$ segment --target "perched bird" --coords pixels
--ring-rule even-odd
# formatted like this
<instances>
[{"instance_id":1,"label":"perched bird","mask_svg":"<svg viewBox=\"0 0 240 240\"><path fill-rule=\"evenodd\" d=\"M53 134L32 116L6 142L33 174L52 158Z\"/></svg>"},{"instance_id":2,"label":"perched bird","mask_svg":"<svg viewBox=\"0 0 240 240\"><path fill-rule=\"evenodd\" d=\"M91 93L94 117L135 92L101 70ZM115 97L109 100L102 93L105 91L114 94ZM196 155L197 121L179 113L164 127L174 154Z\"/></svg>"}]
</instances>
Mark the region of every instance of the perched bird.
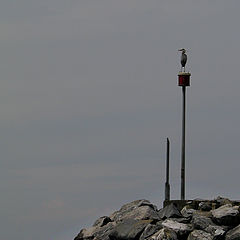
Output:
<instances>
[{"instance_id":1,"label":"perched bird","mask_svg":"<svg viewBox=\"0 0 240 240\"><path fill-rule=\"evenodd\" d=\"M182 52L181 59L181 66L182 64L181 72L183 68L184 72L185 72L185 67L187 60L187 55L185 54L186 50L184 48L182 49L177 50Z\"/></svg>"}]
</instances>

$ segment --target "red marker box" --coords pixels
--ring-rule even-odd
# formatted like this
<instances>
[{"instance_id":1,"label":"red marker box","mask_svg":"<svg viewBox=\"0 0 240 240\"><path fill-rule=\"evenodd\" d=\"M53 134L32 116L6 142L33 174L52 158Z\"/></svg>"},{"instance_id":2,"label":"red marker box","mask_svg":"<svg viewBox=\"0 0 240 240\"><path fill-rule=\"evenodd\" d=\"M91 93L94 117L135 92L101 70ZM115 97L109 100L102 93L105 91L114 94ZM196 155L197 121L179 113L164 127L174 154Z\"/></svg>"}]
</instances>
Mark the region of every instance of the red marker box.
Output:
<instances>
[{"instance_id":1,"label":"red marker box","mask_svg":"<svg viewBox=\"0 0 240 240\"><path fill-rule=\"evenodd\" d=\"M178 85L181 86L190 86L190 78L191 74L190 73L180 72L179 71L178 78Z\"/></svg>"}]
</instances>

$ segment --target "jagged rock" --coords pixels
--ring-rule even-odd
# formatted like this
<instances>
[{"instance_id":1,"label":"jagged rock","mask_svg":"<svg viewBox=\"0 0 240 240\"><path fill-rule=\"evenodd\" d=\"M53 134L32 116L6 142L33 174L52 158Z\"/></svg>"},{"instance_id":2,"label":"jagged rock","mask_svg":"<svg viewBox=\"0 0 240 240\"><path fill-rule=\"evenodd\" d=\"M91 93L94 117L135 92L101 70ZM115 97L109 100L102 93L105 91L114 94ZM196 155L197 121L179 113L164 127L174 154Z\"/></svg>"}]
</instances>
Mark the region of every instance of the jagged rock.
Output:
<instances>
[{"instance_id":1,"label":"jagged rock","mask_svg":"<svg viewBox=\"0 0 240 240\"><path fill-rule=\"evenodd\" d=\"M183 217L188 218L190 217L191 218L196 211L195 209L190 208L187 206L186 206L182 208L181 213Z\"/></svg>"},{"instance_id":2,"label":"jagged rock","mask_svg":"<svg viewBox=\"0 0 240 240\"><path fill-rule=\"evenodd\" d=\"M214 240L219 240L223 239L225 234L228 229L225 227L220 226L216 225L210 225L204 230L207 232L211 234L214 238Z\"/></svg>"},{"instance_id":3,"label":"jagged rock","mask_svg":"<svg viewBox=\"0 0 240 240\"><path fill-rule=\"evenodd\" d=\"M220 225L224 225L233 226L237 224L239 220L239 215L238 206L233 206L230 204L226 204L216 209L211 211L213 218L214 222L215 222Z\"/></svg>"},{"instance_id":4,"label":"jagged rock","mask_svg":"<svg viewBox=\"0 0 240 240\"><path fill-rule=\"evenodd\" d=\"M150 201L146 200L140 200L140 201L137 206L139 207L143 206L147 206L151 207L154 211L157 211L157 206L151 203Z\"/></svg>"},{"instance_id":5,"label":"jagged rock","mask_svg":"<svg viewBox=\"0 0 240 240\"><path fill-rule=\"evenodd\" d=\"M101 227L112 221L108 216L105 216L101 217L95 221L96 222L92 225L95 226Z\"/></svg>"},{"instance_id":6,"label":"jagged rock","mask_svg":"<svg viewBox=\"0 0 240 240\"><path fill-rule=\"evenodd\" d=\"M181 213L179 211L174 204L170 204L159 211L159 215L161 219L172 218L179 218L183 217Z\"/></svg>"},{"instance_id":7,"label":"jagged rock","mask_svg":"<svg viewBox=\"0 0 240 240\"><path fill-rule=\"evenodd\" d=\"M131 219L127 219L123 221L119 223L118 223L111 233L109 235L110 240L134 240L139 238L142 233L144 229L151 221L152 220L139 220Z\"/></svg>"},{"instance_id":8,"label":"jagged rock","mask_svg":"<svg viewBox=\"0 0 240 240\"><path fill-rule=\"evenodd\" d=\"M200 230L204 230L207 226L211 225L215 225L214 224L210 218L205 216L194 214L192 218L192 223L194 227L195 228Z\"/></svg>"},{"instance_id":9,"label":"jagged rock","mask_svg":"<svg viewBox=\"0 0 240 240\"><path fill-rule=\"evenodd\" d=\"M199 205L199 209L203 211L208 211L212 210L212 203L209 201L202 201L204 202L200 202Z\"/></svg>"},{"instance_id":10,"label":"jagged rock","mask_svg":"<svg viewBox=\"0 0 240 240\"><path fill-rule=\"evenodd\" d=\"M188 224L181 223L174 221L170 219L166 219L166 220L162 222L162 226L166 228L170 229L176 232L179 237L180 235L180 237L188 235L188 233L192 231L193 229L192 225Z\"/></svg>"},{"instance_id":11,"label":"jagged rock","mask_svg":"<svg viewBox=\"0 0 240 240\"><path fill-rule=\"evenodd\" d=\"M147 225L140 237L139 240L144 240L148 238L158 231L163 228L162 225L158 224L154 225L156 224L151 224Z\"/></svg>"},{"instance_id":12,"label":"jagged rock","mask_svg":"<svg viewBox=\"0 0 240 240\"><path fill-rule=\"evenodd\" d=\"M187 239L188 240L213 240L213 236L209 233L206 232L202 230L194 230L194 231L190 233Z\"/></svg>"},{"instance_id":13,"label":"jagged rock","mask_svg":"<svg viewBox=\"0 0 240 240\"><path fill-rule=\"evenodd\" d=\"M225 239L228 240L239 240L240 238L240 225L238 225L238 226L227 232Z\"/></svg>"},{"instance_id":14,"label":"jagged rock","mask_svg":"<svg viewBox=\"0 0 240 240\"><path fill-rule=\"evenodd\" d=\"M93 235L97 228L98 227L91 227L87 229L82 229L75 239L74 240L90 239L93 239L94 237L94 235Z\"/></svg>"},{"instance_id":15,"label":"jagged rock","mask_svg":"<svg viewBox=\"0 0 240 240\"><path fill-rule=\"evenodd\" d=\"M108 234L109 235L116 225L116 223L110 222L109 223L105 225L102 227L97 226L91 227L87 229L82 229L75 239L73 240L90 240L94 239L109 240Z\"/></svg>"},{"instance_id":16,"label":"jagged rock","mask_svg":"<svg viewBox=\"0 0 240 240\"><path fill-rule=\"evenodd\" d=\"M177 240L177 235L173 230L165 228L162 229L149 238L149 239L154 240Z\"/></svg>"},{"instance_id":17,"label":"jagged rock","mask_svg":"<svg viewBox=\"0 0 240 240\"><path fill-rule=\"evenodd\" d=\"M160 218L158 212L154 210L154 205L150 204L146 205L147 201L149 204L150 202L146 200L138 200L131 203L125 205L118 211L113 213L110 217L112 221L118 222L125 219L130 219L142 220L147 219L160 220Z\"/></svg>"}]
</instances>

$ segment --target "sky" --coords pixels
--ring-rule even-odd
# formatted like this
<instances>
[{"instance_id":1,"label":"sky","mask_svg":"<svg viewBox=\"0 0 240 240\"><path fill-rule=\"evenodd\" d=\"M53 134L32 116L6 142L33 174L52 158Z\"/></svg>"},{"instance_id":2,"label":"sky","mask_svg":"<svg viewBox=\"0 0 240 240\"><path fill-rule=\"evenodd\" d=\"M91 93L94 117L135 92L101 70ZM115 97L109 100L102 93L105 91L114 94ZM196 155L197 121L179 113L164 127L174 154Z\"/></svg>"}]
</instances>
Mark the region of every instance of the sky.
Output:
<instances>
[{"instance_id":1,"label":"sky","mask_svg":"<svg viewBox=\"0 0 240 240\"><path fill-rule=\"evenodd\" d=\"M83 227L90 227L98 217L110 214L126 203L138 199L147 199L161 208L164 197L166 141L167 136L171 140L170 166L171 199L180 199L181 120L182 94L177 84L177 75L180 70L180 57L179 48L186 48L188 57L187 70L191 72L191 86L187 90L186 149L186 199L214 198L218 195L240 200L239 185L239 143L240 129L239 92L240 88L239 69L240 44L239 17L240 2L236 0L120 0L10 0L1 0L0 17L0 134L0 195L0 239L49 240L72 240Z\"/></svg>"}]
</instances>

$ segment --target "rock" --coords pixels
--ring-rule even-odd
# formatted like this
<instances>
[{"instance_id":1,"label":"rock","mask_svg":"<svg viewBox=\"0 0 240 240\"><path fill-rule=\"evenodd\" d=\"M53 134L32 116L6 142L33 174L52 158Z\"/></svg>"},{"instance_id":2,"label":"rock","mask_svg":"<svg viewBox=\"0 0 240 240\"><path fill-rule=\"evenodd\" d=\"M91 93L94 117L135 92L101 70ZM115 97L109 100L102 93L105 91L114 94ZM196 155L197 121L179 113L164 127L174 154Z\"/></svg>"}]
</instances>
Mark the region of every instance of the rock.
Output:
<instances>
[{"instance_id":1,"label":"rock","mask_svg":"<svg viewBox=\"0 0 240 240\"><path fill-rule=\"evenodd\" d=\"M94 235L93 235L97 228L98 227L91 227L87 229L82 229L78 235L76 235L78 236L73 239L75 240L89 239L93 239L94 237Z\"/></svg>"},{"instance_id":2,"label":"rock","mask_svg":"<svg viewBox=\"0 0 240 240\"><path fill-rule=\"evenodd\" d=\"M147 200L140 200L140 201L137 206L139 207L143 206L147 206L151 207L154 211L157 211L157 206L152 204L153 203L149 203L151 202Z\"/></svg>"},{"instance_id":3,"label":"rock","mask_svg":"<svg viewBox=\"0 0 240 240\"><path fill-rule=\"evenodd\" d=\"M156 240L177 240L177 235L173 230L165 228L162 229L149 238L149 239Z\"/></svg>"},{"instance_id":4,"label":"rock","mask_svg":"<svg viewBox=\"0 0 240 240\"><path fill-rule=\"evenodd\" d=\"M95 232L94 233L94 240L110 240L109 235L114 229L116 225L116 223L114 222L109 222L109 223L103 226L104 227L97 228Z\"/></svg>"},{"instance_id":5,"label":"rock","mask_svg":"<svg viewBox=\"0 0 240 240\"><path fill-rule=\"evenodd\" d=\"M150 224L148 225L147 225L140 237L139 240L143 240L148 238L153 235L153 234L157 232L161 229L162 229L162 226L160 225Z\"/></svg>"},{"instance_id":6,"label":"rock","mask_svg":"<svg viewBox=\"0 0 240 240\"><path fill-rule=\"evenodd\" d=\"M161 219L172 218L181 218L182 216L182 215L179 211L174 204L170 204L159 211L159 215Z\"/></svg>"},{"instance_id":7,"label":"rock","mask_svg":"<svg viewBox=\"0 0 240 240\"><path fill-rule=\"evenodd\" d=\"M162 226L166 228L170 229L176 232L178 236L183 237L181 236L189 235L187 234L193 230L193 229L192 225L188 224L181 223L174 221L170 219L166 219L166 220L162 222Z\"/></svg>"},{"instance_id":8,"label":"rock","mask_svg":"<svg viewBox=\"0 0 240 240\"><path fill-rule=\"evenodd\" d=\"M214 238L214 240L219 240L223 239L225 234L227 230L226 227L219 226L215 225L210 225L204 230L207 232L211 234Z\"/></svg>"},{"instance_id":9,"label":"rock","mask_svg":"<svg viewBox=\"0 0 240 240\"><path fill-rule=\"evenodd\" d=\"M225 239L228 240L239 240L240 238L240 225L238 225L238 226L227 232Z\"/></svg>"},{"instance_id":10,"label":"rock","mask_svg":"<svg viewBox=\"0 0 240 240\"><path fill-rule=\"evenodd\" d=\"M194 230L194 231L190 233L187 239L188 240L213 240L213 236L210 234L202 230Z\"/></svg>"},{"instance_id":11,"label":"rock","mask_svg":"<svg viewBox=\"0 0 240 240\"><path fill-rule=\"evenodd\" d=\"M146 205L138 207L138 205L132 206L133 206L121 208L120 210L112 214L110 217L112 221L118 222L125 219L130 219L143 220L150 219L159 221L160 219L158 212L156 211L151 207L147 205L146 207Z\"/></svg>"},{"instance_id":12,"label":"rock","mask_svg":"<svg viewBox=\"0 0 240 240\"><path fill-rule=\"evenodd\" d=\"M139 220L131 219L127 219L123 221L119 223L118 223L111 233L109 235L110 240L132 240L139 239L140 236L144 230L144 228L152 221L150 220Z\"/></svg>"},{"instance_id":13,"label":"rock","mask_svg":"<svg viewBox=\"0 0 240 240\"><path fill-rule=\"evenodd\" d=\"M195 209L190 208L187 206L185 206L181 211L182 216L186 218L190 218L189 217L191 218L196 211Z\"/></svg>"},{"instance_id":14,"label":"rock","mask_svg":"<svg viewBox=\"0 0 240 240\"><path fill-rule=\"evenodd\" d=\"M211 225L215 225L214 224L210 218L208 217L207 217L200 215L194 214L192 219L192 223L194 227L195 228L200 230L204 230L207 226Z\"/></svg>"},{"instance_id":15,"label":"rock","mask_svg":"<svg viewBox=\"0 0 240 240\"><path fill-rule=\"evenodd\" d=\"M105 216L104 216L102 217L101 217L95 221L96 222L92 225L95 226L101 227L112 221L109 217Z\"/></svg>"},{"instance_id":16,"label":"rock","mask_svg":"<svg viewBox=\"0 0 240 240\"><path fill-rule=\"evenodd\" d=\"M102 227L98 227L98 226L91 227L87 229L82 229L80 232L74 240L89 240L94 239L109 240L109 238L108 236L113 230L116 225L116 223L114 223L110 222Z\"/></svg>"},{"instance_id":17,"label":"rock","mask_svg":"<svg viewBox=\"0 0 240 240\"><path fill-rule=\"evenodd\" d=\"M220 225L224 225L233 226L237 224L239 220L239 215L238 206L233 206L230 204L226 204L216 209L211 211L213 218L214 222L215 222Z\"/></svg>"},{"instance_id":18,"label":"rock","mask_svg":"<svg viewBox=\"0 0 240 240\"><path fill-rule=\"evenodd\" d=\"M208 211L212 210L212 203L209 201L203 201L205 202L200 202L199 205L199 209L202 211Z\"/></svg>"}]
</instances>

